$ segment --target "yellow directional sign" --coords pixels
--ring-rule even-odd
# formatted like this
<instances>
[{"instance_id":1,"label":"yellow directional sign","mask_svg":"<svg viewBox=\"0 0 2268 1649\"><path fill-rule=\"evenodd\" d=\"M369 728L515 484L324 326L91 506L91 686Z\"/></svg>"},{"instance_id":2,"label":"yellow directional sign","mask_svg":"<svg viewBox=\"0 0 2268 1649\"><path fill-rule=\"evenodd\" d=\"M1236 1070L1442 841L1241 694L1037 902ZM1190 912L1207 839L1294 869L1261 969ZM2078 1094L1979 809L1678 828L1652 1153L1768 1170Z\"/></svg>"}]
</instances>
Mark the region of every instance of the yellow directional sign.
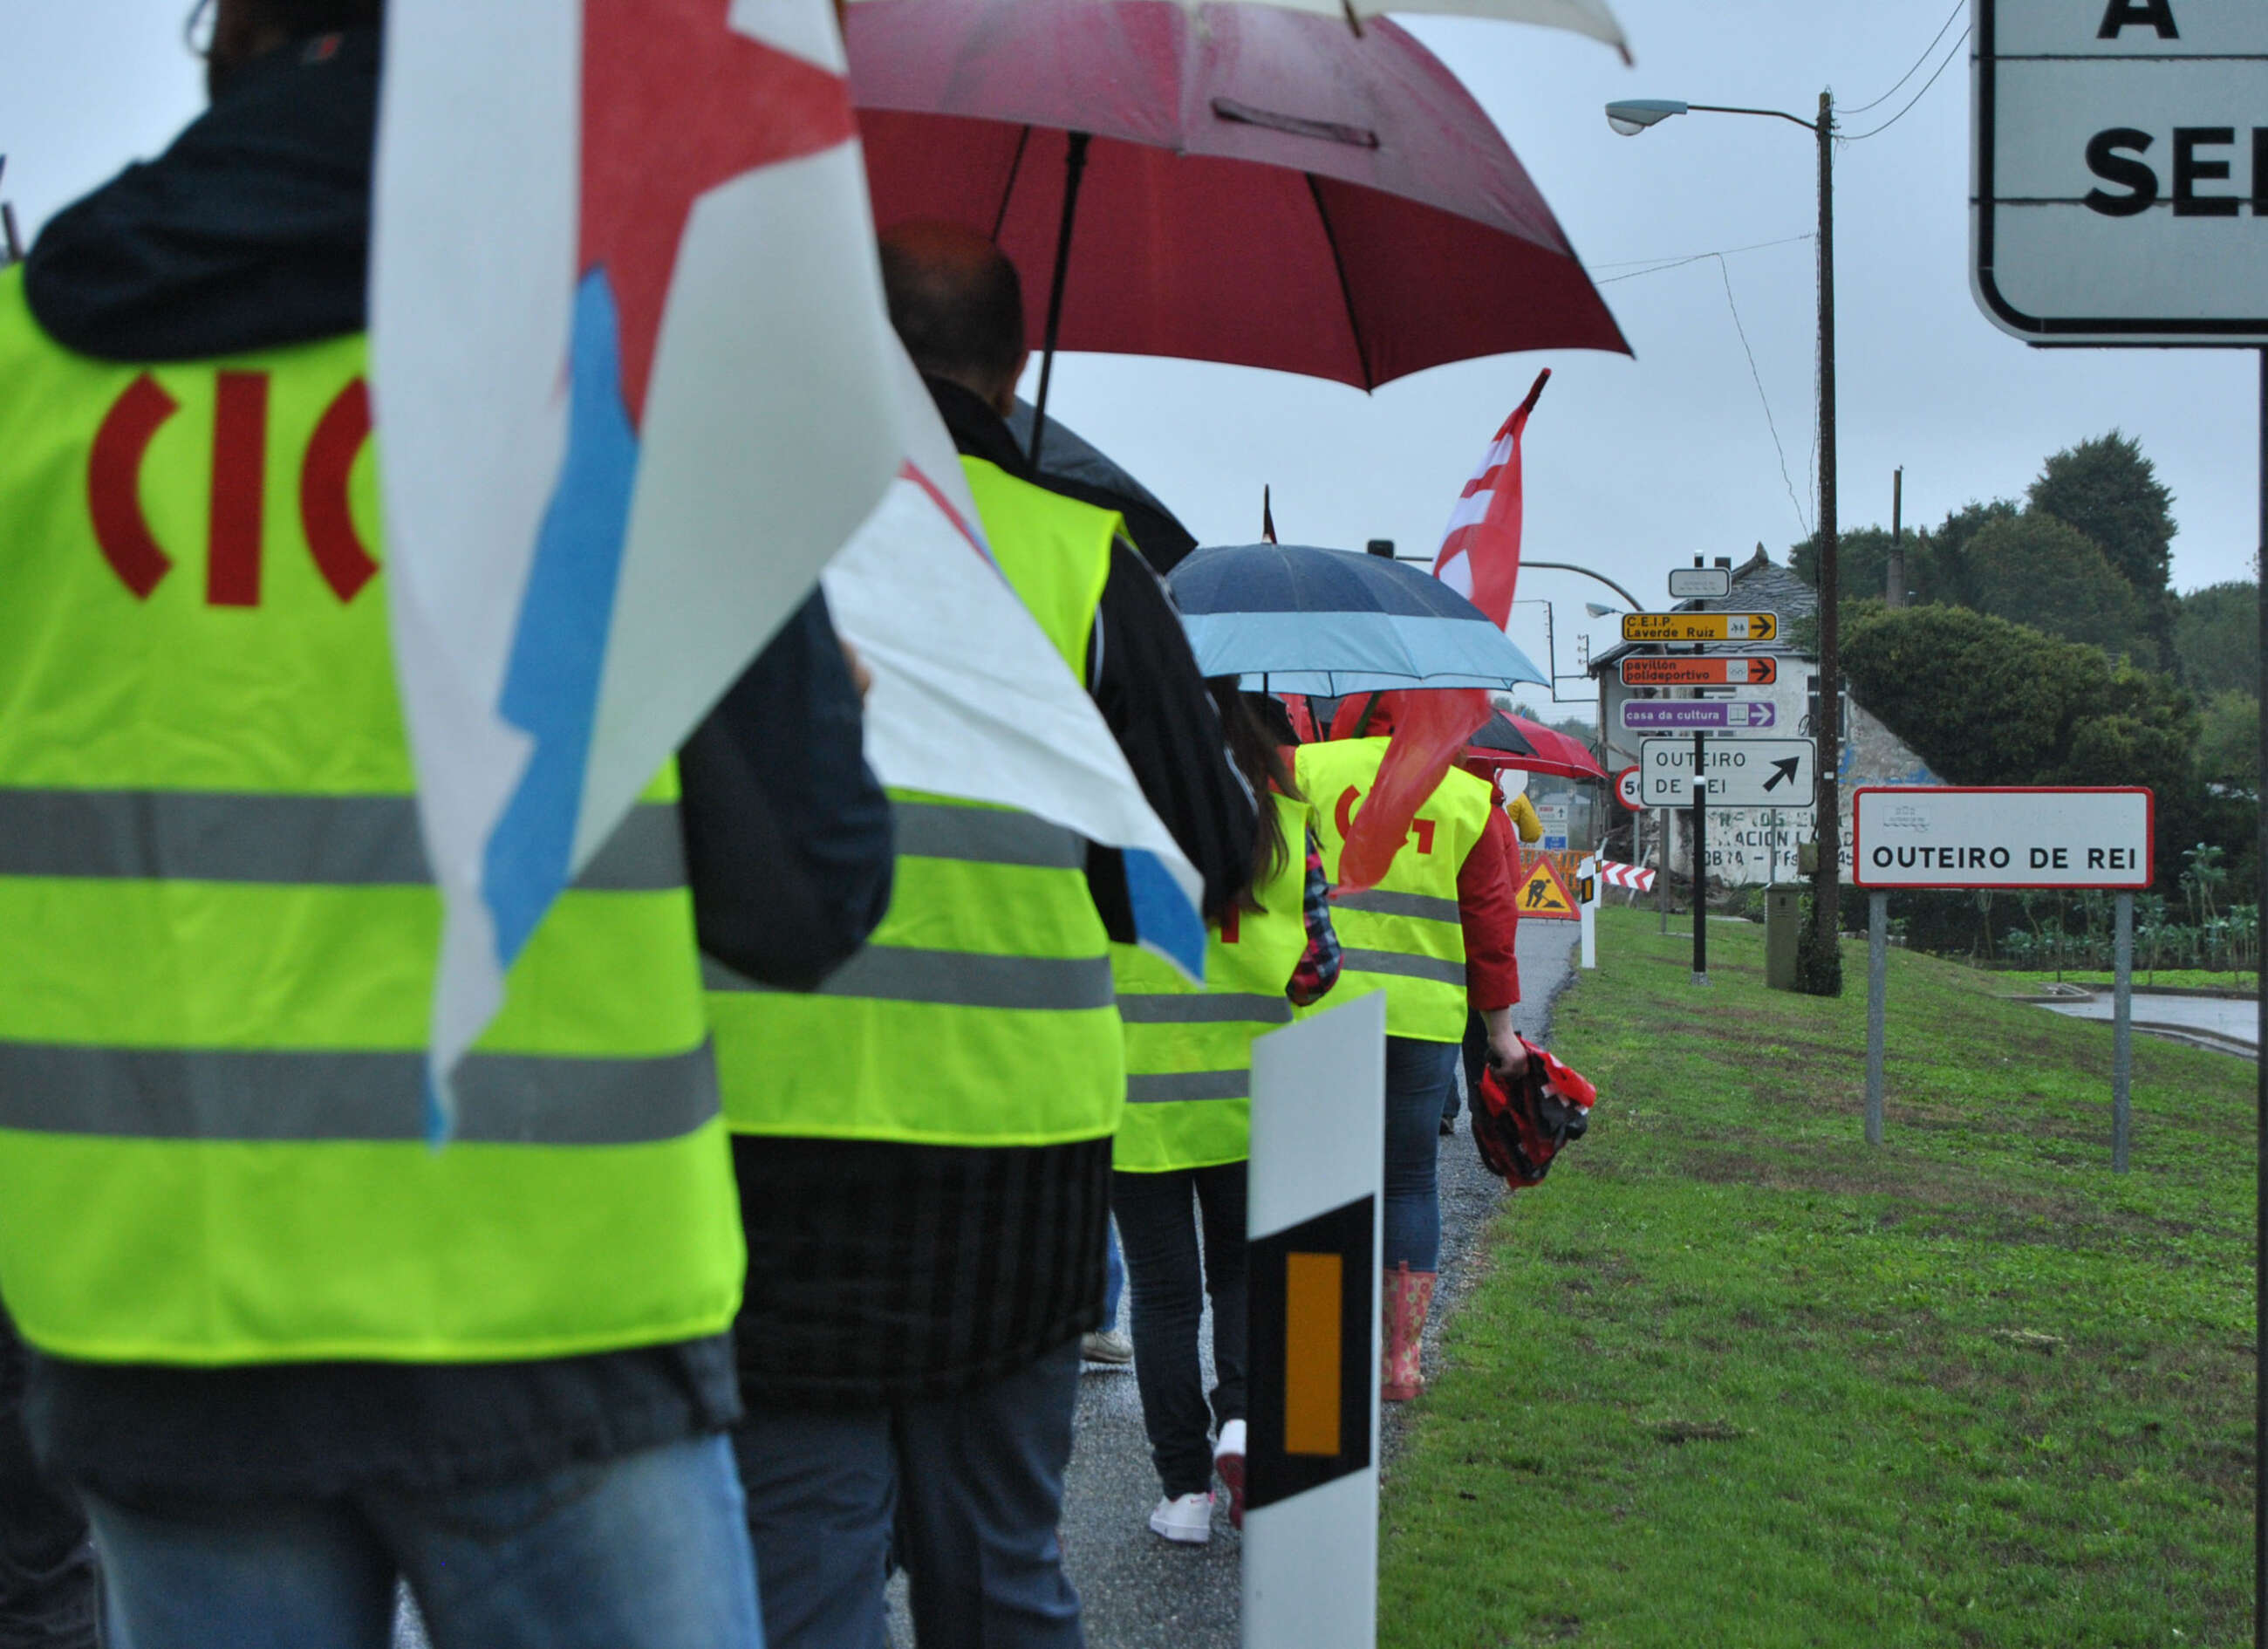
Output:
<instances>
[{"instance_id":1,"label":"yellow directional sign","mask_svg":"<svg viewBox=\"0 0 2268 1649\"><path fill-rule=\"evenodd\" d=\"M1524 875L1516 899L1519 916L1523 919L1534 918L1580 920L1577 904L1554 863L1550 858L1538 857L1531 862Z\"/></svg>"},{"instance_id":2,"label":"yellow directional sign","mask_svg":"<svg viewBox=\"0 0 2268 1649\"><path fill-rule=\"evenodd\" d=\"M1627 614L1622 616L1622 638L1627 642L1671 643L1760 642L1778 639L1778 626L1776 614L1694 613Z\"/></svg>"}]
</instances>

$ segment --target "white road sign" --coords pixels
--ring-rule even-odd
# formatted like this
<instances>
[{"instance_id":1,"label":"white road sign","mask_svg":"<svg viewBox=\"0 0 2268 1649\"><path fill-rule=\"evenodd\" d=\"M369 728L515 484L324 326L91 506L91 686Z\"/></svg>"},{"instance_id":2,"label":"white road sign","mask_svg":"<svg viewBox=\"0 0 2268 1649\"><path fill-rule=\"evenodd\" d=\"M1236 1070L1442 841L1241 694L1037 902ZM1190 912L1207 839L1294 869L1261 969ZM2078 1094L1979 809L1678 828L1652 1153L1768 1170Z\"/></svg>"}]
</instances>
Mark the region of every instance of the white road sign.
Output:
<instances>
[{"instance_id":1,"label":"white road sign","mask_svg":"<svg viewBox=\"0 0 2268 1649\"><path fill-rule=\"evenodd\" d=\"M2047 887L2139 889L2153 881L2153 793L2146 789L1899 787L1860 789L1854 796L1852 882L1866 887Z\"/></svg>"},{"instance_id":2,"label":"white road sign","mask_svg":"<svg viewBox=\"0 0 2268 1649\"><path fill-rule=\"evenodd\" d=\"M1668 588L1670 596L1676 599L1722 599L1729 597L1732 574L1729 569L1693 567L1673 570L1668 575Z\"/></svg>"},{"instance_id":3,"label":"white road sign","mask_svg":"<svg viewBox=\"0 0 2268 1649\"><path fill-rule=\"evenodd\" d=\"M1705 740L1709 806L1733 807L1810 805L1816 791L1816 746L1811 740L1739 738ZM1690 806L1695 741L1690 738L1653 738L1640 740L1641 801L1646 807Z\"/></svg>"},{"instance_id":4,"label":"white road sign","mask_svg":"<svg viewBox=\"0 0 2268 1649\"><path fill-rule=\"evenodd\" d=\"M1975 0L1972 74L1971 277L1976 299L1998 326L2033 343L2268 344L2268 5L2223 0Z\"/></svg>"}]
</instances>

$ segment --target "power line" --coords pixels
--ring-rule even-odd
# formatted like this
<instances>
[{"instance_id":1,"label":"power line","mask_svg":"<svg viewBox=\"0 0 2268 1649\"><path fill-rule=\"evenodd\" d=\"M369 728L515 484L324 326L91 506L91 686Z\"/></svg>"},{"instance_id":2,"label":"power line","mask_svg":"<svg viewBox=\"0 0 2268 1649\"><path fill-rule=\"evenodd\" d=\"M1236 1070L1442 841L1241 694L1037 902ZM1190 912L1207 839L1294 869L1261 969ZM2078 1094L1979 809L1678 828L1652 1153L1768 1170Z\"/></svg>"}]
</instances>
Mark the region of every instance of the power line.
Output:
<instances>
[{"instance_id":1,"label":"power line","mask_svg":"<svg viewBox=\"0 0 2268 1649\"><path fill-rule=\"evenodd\" d=\"M1905 73L1884 92L1870 102L1848 108L1840 112L1850 114L1863 113L1885 102L1910 80L1934 52L1953 20L1961 14L1969 0L1955 0L1955 4L1935 35Z\"/></svg>"},{"instance_id":2,"label":"power line","mask_svg":"<svg viewBox=\"0 0 2268 1649\"><path fill-rule=\"evenodd\" d=\"M1895 115L1871 130L1843 138L1844 142L1856 142L1876 136L1895 125L1922 99L1949 64L1960 53L1962 46L1969 40L1970 30L1964 28L1928 79L1909 101Z\"/></svg>"},{"instance_id":3,"label":"power line","mask_svg":"<svg viewBox=\"0 0 2268 1649\"><path fill-rule=\"evenodd\" d=\"M1594 269L1625 269L1632 272L1594 279L1594 284L1605 284L1659 272L1714 257L1719 258L1752 251L1809 241L1816 239L1813 234L1806 233L1737 247L1709 251L1693 254L1594 264L1588 267Z\"/></svg>"},{"instance_id":4,"label":"power line","mask_svg":"<svg viewBox=\"0 0 2268 1649\"><path fill-rule=\"evenodd\" d=\"M1808 535L1812 531L1789 476L1784 448L1780 441L1753 353L1739 315L1729 278L1728 267L1721 254L1704 254L1716 257L1729 310L1744 351L1774 445L1784 482L1799 519Z\"/></svg>"}]
</instances>

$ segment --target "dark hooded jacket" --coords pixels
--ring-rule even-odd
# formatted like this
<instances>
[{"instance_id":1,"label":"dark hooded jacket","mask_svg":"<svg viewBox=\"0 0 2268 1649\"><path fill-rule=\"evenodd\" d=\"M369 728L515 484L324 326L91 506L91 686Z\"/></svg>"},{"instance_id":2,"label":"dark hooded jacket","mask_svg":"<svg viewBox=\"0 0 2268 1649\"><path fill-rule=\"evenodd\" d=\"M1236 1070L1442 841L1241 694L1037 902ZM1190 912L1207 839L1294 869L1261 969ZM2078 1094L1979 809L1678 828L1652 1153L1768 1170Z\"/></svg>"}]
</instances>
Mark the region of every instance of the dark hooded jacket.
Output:
<instances>
[{"instance_id":1,"label":"dark hooded jacket","mask_svg":"<svg viewBox=\"0 0 2268 1649\"><path fill-rule=\"evenodd\" d=\"M425 1492L491 1484L665 1444L731 1424L740 1411L728 1336L680 1344L534 1363L475 1365L307 1364L205 1370L36 1361L26 1413L36 1442L57 1473L115 1497L321 1495L366 1485ZM232 74L210 108L156 161L136 165L51 220L26 260L26 298L44 331L73 351L119 362L197 360L363 331L379 53L375 32L318 36L271 52ZM703 942L753 977L807 989L861 944L887 906L891 861L887 803L860 758L858 700L821 600L814 597L727 696L728 705L762 704L764 713L697 732L684 758L689 862L713 894L702 923Z\"/></svg>"}]
</instances>

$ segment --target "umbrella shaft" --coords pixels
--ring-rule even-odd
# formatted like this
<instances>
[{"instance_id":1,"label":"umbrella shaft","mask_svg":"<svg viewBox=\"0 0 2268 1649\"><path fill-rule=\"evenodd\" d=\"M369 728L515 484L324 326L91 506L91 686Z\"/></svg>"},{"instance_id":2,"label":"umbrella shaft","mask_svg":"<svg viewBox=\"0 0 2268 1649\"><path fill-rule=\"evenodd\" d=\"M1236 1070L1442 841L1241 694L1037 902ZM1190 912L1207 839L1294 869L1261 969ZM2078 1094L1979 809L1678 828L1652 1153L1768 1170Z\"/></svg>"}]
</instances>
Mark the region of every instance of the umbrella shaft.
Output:
<instances>
[{"instance_id":1,"label":"umbrella shaft","mask_svg":"<svg viewBox=\"0 0 2268 1649\"><path fill-rule=\"evenodd\" d=\"M1036 399L1029 460L1035 473L1039 467L1054 361L1057 350L1078 200L1091 135L1075 130L1068 135L1064 188L1056 255L1046 320L1041 378Z\"/></svg>"}]
</instances>

